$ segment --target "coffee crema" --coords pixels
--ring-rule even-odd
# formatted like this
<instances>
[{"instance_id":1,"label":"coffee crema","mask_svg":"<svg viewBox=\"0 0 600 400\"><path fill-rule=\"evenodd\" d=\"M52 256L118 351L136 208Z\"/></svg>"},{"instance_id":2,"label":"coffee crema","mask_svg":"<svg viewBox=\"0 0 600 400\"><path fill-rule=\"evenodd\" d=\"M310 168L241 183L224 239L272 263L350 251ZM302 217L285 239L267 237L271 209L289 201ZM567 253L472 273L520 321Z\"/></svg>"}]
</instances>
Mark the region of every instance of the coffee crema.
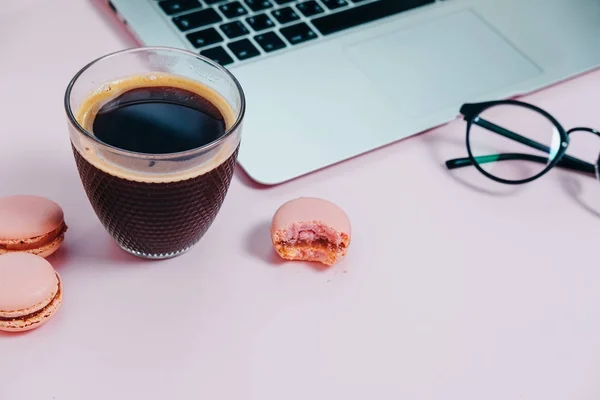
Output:
<instances>
[{"instance_id":1,"label":"coffee crema","mask_svg":"<svg viewBox=\"0 0 600 400\"><path fill-rule=\"evenodd\" d=\"M84 136L77 144L73 143L73 151L83 185L94 210L105 227L121 247L135 254L151 257L160 257L179 254L192 246L205 234L219 211L229 187L236 162L240 135L233 134L211 148L210 144L222 138L235 122L236 115L225 99L215 91L197 82L176 75L154 74L123 79L106 84L89 96L77 110L76 118L80 125L100 142L111 147L107 148ZM207 151L198 154L193 150L207 145ZM179 152L182 156L170 157Z\"/></svg>"},{"instance_id":2,"label":"coffee crema","mask_svg":"<svg viewBox=\"0 0 600 400\"><path fill-rule=\"evenodd\" d=\"M117 154L112 154L88 138L82 137L77 147L83 157L89 162L98 168L110 174L134 181L159 183L176 181L188 179L208 172L217 167L224 162L237 150L239 143L239 138L228 138L218 147L212 150L210 155L204 156L202 162L191 158L180 158L177 162L169 161L160 162L161 153L155 153L156 159L147 154L149 162L131 159L125 161ZM99 141L125 151L133 151L120 148L104 141L94 133L94 125L97 116L101 109L116 99L133 91L162 89L166 92L181 89L182 93L188 92L197 97L202 104L208 104L212 106L211 110L220 113L226 130L231 129L236 120L237 115L227 101L216 91L200 83L184 77L162 73L142 75L116 80L102 85L88 97L82 103L77 110L75 117L80 126L88 132L97 137ZM184 98L179 105L190 107L189 101ZM154 98L160 97L160 93L154 92ZM147 167L152 164L152 168Z\"/></svg>"}]
</instances>

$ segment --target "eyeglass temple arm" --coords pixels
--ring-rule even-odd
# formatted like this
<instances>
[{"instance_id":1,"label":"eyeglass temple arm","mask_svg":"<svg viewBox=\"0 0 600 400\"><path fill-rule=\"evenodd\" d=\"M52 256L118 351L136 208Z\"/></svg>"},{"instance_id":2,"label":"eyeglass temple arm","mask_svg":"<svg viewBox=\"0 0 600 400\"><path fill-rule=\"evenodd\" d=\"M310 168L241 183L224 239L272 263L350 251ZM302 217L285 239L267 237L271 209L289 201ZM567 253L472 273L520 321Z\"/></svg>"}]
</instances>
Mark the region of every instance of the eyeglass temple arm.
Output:
<instances>
[{"instance_id":1,"label":"eyeglass temple arm","mask_svg":"<svg viewBox=\"0 0 600 400\"><path fill-rule=\"evenodd\" d=\"M523 144L550 154L551 150L549 147L511 131L494 124L486 120L476 117L472 123L476 124L486 129ZM476 163L481 164L498 161L511 160L516 160L531 161L546 164L549 160L544 157L515 153L507 153L505 154L498 154L475 157ZM595 167L591 164L568 155L564 155L557 164L557 166L581 172L595 174ZM445 164L448 169L454 169L473 165L473 162L468 158L449 159Z\"/></svg>"},{"instance_id":2,"label":"eyeglass temple arm","mask_svg":"<svg viewBox=\"0 0 600 400\"><path fill-rule=\"evenodd\" d=\"M536 156L532 155L516 153L504 153L498 154L474 157L478 164L484 164L492 162L511 160L529 161L544 164L548 162L547 157ZM566 158L566 156L558 162L557 166L567 169L590 174L595 175L595 168L592 164L578 160L572 161ZM468 158L459 158L446 161L447 168L451 170L473 165L472 161Z\"/></svg>"}]
</instances>

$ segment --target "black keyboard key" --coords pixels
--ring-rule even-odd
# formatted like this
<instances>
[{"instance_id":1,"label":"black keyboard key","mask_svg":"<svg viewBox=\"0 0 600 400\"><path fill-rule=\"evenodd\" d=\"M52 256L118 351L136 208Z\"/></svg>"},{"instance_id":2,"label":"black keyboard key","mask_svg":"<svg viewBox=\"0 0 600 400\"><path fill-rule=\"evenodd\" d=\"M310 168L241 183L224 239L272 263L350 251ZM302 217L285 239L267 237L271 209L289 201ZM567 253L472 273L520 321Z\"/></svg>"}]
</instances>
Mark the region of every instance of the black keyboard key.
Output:
<instances>
[{"instance_id":1,"label":"black keyboard key","mask_svg":"<svg viewBox=\"0 0 600 400\"><path fill-rule=\"evenodd\" d=\"M296 0L274 0L276 4L281 5L289 3Z\"/></svg>"},{"instance_id":2,"label":"black keyboard key","mask_svg":"<svg viewBox=\"0 0 600 400\"><path fill-rule=\"evenodd\" d=\"M307 1L300 3L296 5L297 8L304 16L309 17L325 12L324 11L323 9L316 1L312 0L311 1Z\"/></svg>"},{"instance_id":3,"label":"black keyboard key","mask_svg":"<svg viewBox=\"0 0 600 400\"><path fill-rule=\"evenodd\" d=\"M380 19L385 17L390 16L422 6L434 3L435 0L381 0L379 1L357 6L340 12L315 18L310 22L318 29L321 34L326 35Z\"/></svg>"},{"instance_id":4,"label":"black keyboard key","mask_svg":"<svg viewBox=\"0 0 600 400\"><path fill-rule=\"evenodd\" d=\"M299 19L300 18L296 13L291 7L286 7L279 9L272 12L273 17L277 19L277 21L281 24L285 24Z\"/></svg>"},{"instance_id":5,"label":"black keyboard key","mask_svg":"<svg viewBox=\"0 0 600 400\"><path fill-rule=\"evenodd\" d=\"M346 0L321 0L321 1L325 6L331 10L337 10L338 8L345 7L349 4Z\"/></svg>"},{"instance_id":6,"label":"black keyboard key","mask_svg":"<svg viewBox=\"0 0 600 400\"><path fill-rule=\"evenodd\" d=\"M165 0L158 3L165 13L169 15L175 14L181 12L187 11L193 9L202 7L198 0Z\"/></svg>"},{"instance_id":7,"label":"black keyboard key","mask_svg":"<svg viewBox=\"0 0 600 400\"><path fill-rule=\"evenodd\" d=\"M228 18L232 19L240 16L248 14L248 12L242 5L239 1L234 1L229 3L225 4L219 6L219 10Z\"/></svg>"},{"instance_id":8,"label":"black keyboard key","mask_svg":"<svg viewBox=\"0 0 600 400\"><path fill-rule=\"evenodd\" d=\"M301 22L290 26L286 27L280 29L280 33L293 45L301 43L316 38L317 36L309 27L306 23Z\"/></svg>"},{"instance_id":9,"label":"black keyboard key","mask_svg":"<svg viewBox=\"0 0 600 400\"><path fill-rule=\"evenodd\" d=\"M265 52L269 52L278 50L287 46L280 37L274 32L266 32L268 33L261 34L254 36L254 40L258 43Z\"/></svg>"},{"instance_id":10,"label":"black keyboard key","mask_svg":"<svg viewBox=\"0 0 600 400\"><path fill-rule=\"evenodd\" d=\"M245 60L259 55L260 53L258 49L247 39L242 39L235 42L231 42L227 45L229 48L239 60Z\"/></svg>"},{"instance_id":11,"label":"black keyboard key","mask_svg":"<svg viewBox=\"0 0 600 400\"><path fill-rule=\"evenodd\" d=\"M348 4L346 0L321 0L322 2L328 9L333 10L338 9L342 7L348 6Z\"/></svg>"},{"instance_id":12,"label":"black keyboard key","mask_svg":"<svg viewBox=\"0 0 600 400\"><path fill-rule=\"evenodd\" d=\"M200 54L224 66L230 64L234 62L233 58L220 46L215 47L201 51Z\"/></svg>"},{"instance_id":13,"label":"black keyboard key","mask_svg":"<svg viewBox=\"0 0 600 400\"><path fill-rule=\"evenodd\" d=\"M179 16L173 18L173 21L181 31L186 31L208 25L215 23L220 22L222 19L214 9L210 8L207 9Z\"/></svg>"},{"instance_id":14,"label":"black keyboard key","mask_svg":"<svg viewBox=\"0 0 600 400\"><path fill-rule=\"evenodd\" d=\"M224 0L204 0L207 5L212 5L226 1Z\"/></svg>"},{"instance_id":15,"label":"black keyboard key","mask_svg":"<svg viewBox=\"0 0 600 400\"><path fill-rule=\"evenodd\" d=\"M245 0L246 5L253 11L260 11L273 7L272 3L268 0Z\"/></svg>"},{"instance_id":16,"label":"black keyboard key","mask_svg":"<svg viewBox=\"0 0 600 400\"><path fill-rule=\"evenodd\" d=\"M259 31L271 28L275 26L274 22L270 20L266 14L260 14L252 17L246 18L246 22L250 27L256 31Z\"/></svg>"},{"instance_id":17,"label":"black keyboard key","mask_svg":"<svg viewBox=\"0 0 600 400\"><path fill-rule=\"evenodd\" d=\"M224 24L219 27L228 38L234 38L245 35L249 33L249 31L244 25L241 21L236 21Z\"/></svg>"},{"instance_id":18,"label":"black keyboard key","mask_svg":"<svg viewBox=\"0 0 600 400\"><path fill-rule=\"evenodd\" d=\"M208 46L223 41L223 37L213 28L209 28L203 30L191 33L186 36L191 43L197 48Z\"/></svg>"}]
</instances>

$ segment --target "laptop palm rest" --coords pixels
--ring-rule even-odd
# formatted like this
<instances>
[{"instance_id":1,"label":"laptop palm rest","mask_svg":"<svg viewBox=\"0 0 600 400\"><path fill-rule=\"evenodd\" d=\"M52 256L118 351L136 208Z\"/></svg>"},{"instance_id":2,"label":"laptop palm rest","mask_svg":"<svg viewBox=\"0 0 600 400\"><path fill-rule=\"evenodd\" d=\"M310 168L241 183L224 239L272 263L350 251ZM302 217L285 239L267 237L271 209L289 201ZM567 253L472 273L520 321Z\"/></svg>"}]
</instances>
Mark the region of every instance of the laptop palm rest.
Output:
<instances>
[{"instance_id":1,"label":"laptop palm rest","mask_svg":"<svg viewBox=\"0 0 600 400\"><path fill-rule=\"evenodd\" d=\"M491 28L473 12L466 10L435 17L401 29L392 20L363 32L348 33L314 46L309 46L232 69L245 89L248 106L244 124L244 132L239 156L240 164L254 180L267 184L280 183L404 138L456 117L461 103L525 81L540 74L540 69ZM290 75L285 72L298 67L303 72Z\"/></svg>"},{"instance_id":2,"label":"laptop palm rest","mask_svg":"<svg viewBox=\"0 0 600 400\"><path fill-rule=\"evenodd\" d=\"M409 118L419 118L443 109L476 99L480 96L524 81L540 74L541 69L524 56L473 12L464 10L409 28L402 29L346 47L345 51L348 56L396 107L397 115Z\"/></svg>"}]
</instances>

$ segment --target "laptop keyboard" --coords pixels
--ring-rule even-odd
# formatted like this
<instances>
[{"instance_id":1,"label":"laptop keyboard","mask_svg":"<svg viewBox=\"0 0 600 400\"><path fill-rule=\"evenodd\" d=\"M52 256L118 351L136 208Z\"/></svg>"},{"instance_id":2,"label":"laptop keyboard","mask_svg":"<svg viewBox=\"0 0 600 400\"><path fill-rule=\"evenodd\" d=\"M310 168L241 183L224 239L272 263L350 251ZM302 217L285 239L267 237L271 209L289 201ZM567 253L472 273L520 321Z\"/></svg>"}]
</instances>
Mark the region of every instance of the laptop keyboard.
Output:
<instances>
[{"instance_id":1,"label":"laptop keyboard","mask_svg":"<svg viewBox=\"0 0 600 400\"><path fill-rule=\"evenodd\" d=\"M351 28L433 3L437 0L238 0L153 0L165 17L169 19L179 33L201 54L223 65L238 63L289 48Z\"/></svg>"}]
</instances>

